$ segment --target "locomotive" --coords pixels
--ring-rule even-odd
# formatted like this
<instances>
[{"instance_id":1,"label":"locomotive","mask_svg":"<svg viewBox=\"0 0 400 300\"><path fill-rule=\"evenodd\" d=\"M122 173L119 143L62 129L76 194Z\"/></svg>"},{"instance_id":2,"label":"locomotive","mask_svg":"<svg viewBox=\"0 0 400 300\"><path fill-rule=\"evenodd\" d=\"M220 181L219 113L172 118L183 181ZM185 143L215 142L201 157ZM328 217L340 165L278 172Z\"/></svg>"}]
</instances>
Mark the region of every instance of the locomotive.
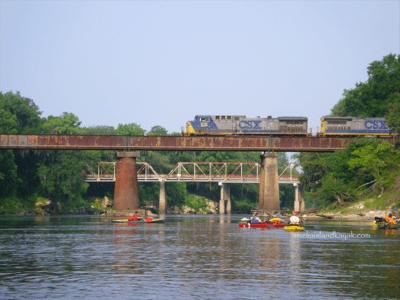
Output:
<instances>
[{"instance_id":1,"label":"locomotive","mask_svg":"<svg viewBox=\"0 0 400 300\"><path fill-rule=\"evenodd\" d=\"M325 116L321 118L321 130L320 135L327 136L341 135L352 136L358 136L362 135L367 136L390 136L390 128L387 127L387 121L383 118L363 118L345 117Z\"/></svg>"},{"instance_id":2,"label":"locomotive","mask_svg":"<svg viewBox=\"0 0 400 300\"><path fill-rule=\"evenodd\" d=\"M187 121L186 135L223 135L230 134L271 135L307 135L307 117L283 117L273 118L269 115L268 118L248 118L242 115L196 115L194 121Z\"/></svg>"},{"instance_id":3,"label":"locomotive","mask_svg":"<svg viewBox=\"0 0 400 300\"><path fill-rule=\"evenodd\" d=\"M308 135L308 117L283 117L273 118L269 116L266 118L248 118L243 115L196 115L193 121L187 121L185 135L251 135L304 136ZM390 136L390 131L384 118L363 118L345 117L323 116L321 119L321 129L318 135L322 136Z\"/></svg>"}]
</instances>

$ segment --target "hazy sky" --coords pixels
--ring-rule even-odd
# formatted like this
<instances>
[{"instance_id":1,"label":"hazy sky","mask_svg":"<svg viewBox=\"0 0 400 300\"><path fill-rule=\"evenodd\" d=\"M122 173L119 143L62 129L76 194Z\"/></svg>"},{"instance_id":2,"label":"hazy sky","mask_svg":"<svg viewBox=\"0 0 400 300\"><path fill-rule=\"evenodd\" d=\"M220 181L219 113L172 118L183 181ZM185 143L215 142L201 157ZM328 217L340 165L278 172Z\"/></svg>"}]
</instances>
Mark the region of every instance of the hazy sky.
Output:
<instances>
[{"instance_id":1,"label":"hazy sky","mask_svg":"<svg viewBox=\"0 0 400 300\"><path fill-rule=\"evenodd\" d=\"M81 1L0 1L0 92L19 91L22 96L33 99L45 116L71 112L78 116L84 126L136 123L148 131L155 125L161 125L171 132L180 132L182 127L197 114L245 115L250 117L307 116L311 127L317 127L321 116L326 115L342 96L343 90L354 88L355 84L367 80L367 67L371 62L391 53L399 54L399 24L400 10L399 1Z\"/></svg>"}]
</instances>

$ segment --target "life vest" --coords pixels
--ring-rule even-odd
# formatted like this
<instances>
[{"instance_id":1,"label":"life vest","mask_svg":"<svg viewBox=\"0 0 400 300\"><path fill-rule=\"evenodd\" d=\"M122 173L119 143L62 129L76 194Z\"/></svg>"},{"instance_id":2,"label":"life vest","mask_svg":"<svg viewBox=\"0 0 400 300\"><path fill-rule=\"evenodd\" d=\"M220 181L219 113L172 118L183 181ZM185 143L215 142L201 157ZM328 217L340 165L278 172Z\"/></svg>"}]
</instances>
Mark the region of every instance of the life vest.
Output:
<instances>
[{"instance_id":1,"label":"life vest","mask_svg":"<svg viewBox=\"0 0 400 300\"><path fill-rule=\"evenodd\" d=\"M385 216L386 222L390 222L391 224L396 225L397 224L395 220L394 219L389 217L385 214Z\"/></svg>"},{"instance_id":2,"label":"life vest","mask_svg":"<svg viewBox=\"0 0 400 300\"><path fill-rule=\"evenodd\" d=\"M128 221L133 221L134 219L131 215L129 218L128 216Z\"/></svg>"},{"instance_id":3,"label":"life vest","mask_svg":"<svg viewBox=\"0 0 400 300\"><path fill-rule=\"evenodd\" d=\"M269 222L276 223L280 223L281 222L280 218L272 218L274 219L270 219Z\"/></svg>"},{"instance_id":4,"label":"life vest","mask_svg":"<svg viewBox=\"0 0 400 300\"><path fill-rule=\"evenodd\" d=\"M251 220L251 224L256 224L261 222L255 218L258 218L256 217L252 217Z\"/></svg>"},{"instance_id":5,"label":"life vest","mask_svg":"<svg viewBox=\"0 0 400 300\"><path fill-rule=\"evenodd\" d=\"M150 217L148 217L144 220L147 221L152 221L154 219Z\"/></svg>"},{"instance_id":6,"label":"life vest","mask_svg":"<svg viewBox=\"0 0 400 300\"><path fill-rule=\"evenodd\" d=\"M137 215L136 213L133 217L133 220L136 221L138 216Z\"/></svg>"}]
</instances>

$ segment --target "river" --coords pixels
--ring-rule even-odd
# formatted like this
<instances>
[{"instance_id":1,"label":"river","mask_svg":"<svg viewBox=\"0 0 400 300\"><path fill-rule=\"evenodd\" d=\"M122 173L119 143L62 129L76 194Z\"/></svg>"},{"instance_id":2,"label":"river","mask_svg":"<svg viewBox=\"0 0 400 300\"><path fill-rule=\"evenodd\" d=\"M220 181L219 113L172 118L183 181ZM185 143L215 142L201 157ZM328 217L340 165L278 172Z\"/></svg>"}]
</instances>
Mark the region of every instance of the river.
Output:
<instances>
[{"instance_id":1,"label":"river","mask_svg":"<svg viewBox=\"0 0 400 300\"><path fill-rule=\"evenodd\" d=\"M192 216L168 215L165 224L114 224L108 218L83 216L39 217L12 217L0 216L0 299L132 299L137 297L145 299L371 299L398 299L400 294L400 230L373 230L371 223L328 221L308 221L304 233L288 233L283 230L239 228L238 223L243 215L196 215Z\"/></svg>"}]
</instances>

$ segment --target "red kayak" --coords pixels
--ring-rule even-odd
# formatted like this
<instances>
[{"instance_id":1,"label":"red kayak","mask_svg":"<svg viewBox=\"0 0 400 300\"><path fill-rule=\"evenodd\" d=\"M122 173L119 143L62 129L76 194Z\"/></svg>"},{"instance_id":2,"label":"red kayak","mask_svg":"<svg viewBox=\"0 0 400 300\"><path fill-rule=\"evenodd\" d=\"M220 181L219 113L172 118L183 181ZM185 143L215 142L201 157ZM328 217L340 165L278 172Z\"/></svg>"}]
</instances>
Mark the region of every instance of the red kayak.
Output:
<instances>
[{"instance_id":1,"label":"red kayak","mask_svg":"<svg viewBox=\"0 0 400 300\"><path fill-rule=\"evenodd\" d=\"M243 223L245 224L241 223L240 222L239 227L246 228L250 227L251 228L282 228L285 226L285 222L276 223L270 222L267 222L263 223L259 223L255 224Z\"/></svg>"},{"instance_id":2,"label":"red kayak","mask_svg":"<svg viewBox=\"0 0 400 300\"><path fill-rule=\"evenodd\" d=\"M274 219L267 222L252 224L250 224L250 220L246 219L242 219L240 223L239 222L239 227L244 228L282 228L285 226L285 222L280 220Z\"/></svg>"}]
</instances>

